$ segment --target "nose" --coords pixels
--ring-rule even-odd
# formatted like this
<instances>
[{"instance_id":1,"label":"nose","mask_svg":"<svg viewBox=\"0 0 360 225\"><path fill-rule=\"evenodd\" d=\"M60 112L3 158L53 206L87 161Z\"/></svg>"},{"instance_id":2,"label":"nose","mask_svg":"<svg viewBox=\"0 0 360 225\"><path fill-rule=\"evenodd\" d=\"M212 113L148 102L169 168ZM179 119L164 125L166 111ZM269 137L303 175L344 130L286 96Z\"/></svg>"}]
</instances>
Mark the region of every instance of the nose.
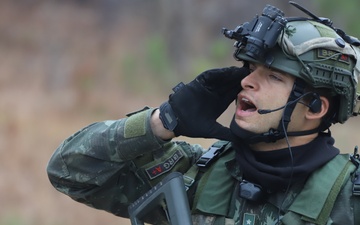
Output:
<instances>
[{"instance_id":1,"label":"nose","mask_svg":"<svg viewBox=\"0 0 360 225\"><path fill-rule=\"evenodd\" d=\"M255 70L253 71L249 74L249 75L242 79L241 84L242 88L245 89L254 89L258 88L258 83L256 78L257 74L256 70Z\"/></svg>"}]
</instances>

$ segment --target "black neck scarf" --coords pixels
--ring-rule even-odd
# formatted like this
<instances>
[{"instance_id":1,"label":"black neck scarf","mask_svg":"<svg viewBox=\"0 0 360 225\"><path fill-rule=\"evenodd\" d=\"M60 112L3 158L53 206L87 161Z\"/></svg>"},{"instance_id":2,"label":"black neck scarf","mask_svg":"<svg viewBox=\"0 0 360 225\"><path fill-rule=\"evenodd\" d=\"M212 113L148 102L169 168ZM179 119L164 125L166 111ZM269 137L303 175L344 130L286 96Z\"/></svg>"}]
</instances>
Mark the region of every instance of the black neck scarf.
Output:
<instances>
[{"instance_id":1,"label":"black neck scarf","mask_svg":"<svg viewBox=\"0 0 360 225\"><path fill-rule=\"evenodd\" d=\"M260 185L268 192L285 191L288 186L300 181L304 180L314 171L332 159L339 154L339 150L333 146L334 140L329 134L321 133L316 139L309 143L301 146L293 147L291 149L293 157L293 163L291 160L290 150L288 148L263 152L251 150L248 145L240 142L234 142L234 146L236 150L236 160L242 171L244 179Z\"/></svg>"}]
</instances>

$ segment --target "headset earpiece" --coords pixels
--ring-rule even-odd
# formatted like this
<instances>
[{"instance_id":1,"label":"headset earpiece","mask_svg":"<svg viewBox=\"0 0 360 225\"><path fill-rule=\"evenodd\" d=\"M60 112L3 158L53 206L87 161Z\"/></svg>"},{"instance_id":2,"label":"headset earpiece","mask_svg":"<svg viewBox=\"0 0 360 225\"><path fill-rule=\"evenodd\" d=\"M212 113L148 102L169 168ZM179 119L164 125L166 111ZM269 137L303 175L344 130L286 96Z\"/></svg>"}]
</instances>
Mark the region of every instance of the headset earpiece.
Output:
<instances>
[{"instance_id":1,"label":"headset earpiece","mask_svg":"<svg viewBox=\"0 0 360 225\"><path fill-rule=\"evenodd\" d=\"M317 113L321 111L322 104L319 94L315 93L312 94L312 99L308 105L307 105L309 108L313 113Z\"/></svg>"}]
</instances>

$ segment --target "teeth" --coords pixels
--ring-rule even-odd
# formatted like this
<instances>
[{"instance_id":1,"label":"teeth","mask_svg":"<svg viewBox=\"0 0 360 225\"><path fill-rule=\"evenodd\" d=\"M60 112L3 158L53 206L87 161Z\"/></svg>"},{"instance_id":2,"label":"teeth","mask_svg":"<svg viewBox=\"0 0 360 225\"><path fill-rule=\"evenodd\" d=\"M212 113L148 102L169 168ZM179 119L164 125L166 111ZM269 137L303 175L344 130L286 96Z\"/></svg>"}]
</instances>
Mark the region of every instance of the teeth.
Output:
<instances>
[{"instance_id":1,"label":"teeth","mask_svg":"<svg viewBox=\"0 0 360 225\"><path fill-rule=\"evenodd\" d=\"M245 98L242 98L242 101L247 102L249 102L249 100Z\"/></svg>"},{"instance_id":2,"label":"teeth","mask_svg":"<svg viewBox=\"0 0 360 225\"><path fill-rule=\"evenodd\" d=\"M241 100L243 102L242 107L244 111L252 111L256 108L254 104L248 99L244 97L242 97Z\"/></svg>"}]
</instances>

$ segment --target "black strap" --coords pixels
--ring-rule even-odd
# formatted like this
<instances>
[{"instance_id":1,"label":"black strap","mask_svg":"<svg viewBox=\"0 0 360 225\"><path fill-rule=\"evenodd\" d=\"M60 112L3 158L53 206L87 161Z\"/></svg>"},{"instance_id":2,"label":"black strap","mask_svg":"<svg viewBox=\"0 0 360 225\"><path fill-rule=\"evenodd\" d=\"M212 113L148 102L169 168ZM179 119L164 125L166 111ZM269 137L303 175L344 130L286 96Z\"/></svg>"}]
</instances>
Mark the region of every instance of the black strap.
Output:
<instances>
[{"instance_id":1,"label":"black strap","mask_svg":"<svg viewBox=\"0 0 360 225\"><path fill-rule=\"evenodd\" d=\"M229 148L225 148L228 143L227 141L218 141L211 146L198 160L184 175L184 180L186 188L186 190L189 190L190 188L194 183L199 173L199 168L202 174L203 173L204 173L209 166L218 158L220 154L224 152Z\"/></svg>"},{"instance_id":2,"label":"black strap","mask_svg":"<svg viewBox=\"0 0 360 225\"><path fill-rule=\"evenodd\" d=\"M360 196L360 173L359 168L360 164L358 150L358 146L355 146L354 151L355 152L351 155L350 156L350 161L354 164L356 168L355 169L352 173L353 191L353 195L356 196Z\"/></svg>"},{"instance_id":3,"label":"black strap","mask_svg":"<svg viewBox=\"0 0 360 225\"><path fill-rule=\"evenodd\" d=\"M215 143L199 158L197 162L196 161L197 166L202 168L207 167L218 158L219 155L224 152L226 145L229 142L225 141L219 141Z\"/></svg>"},{"instance_id":4,"label":"black strap","mask_svg":"<svg viewBox=\"0 0 360 225\"><path fill-rule=\"evenodd\" d=\"M357 167L357 170L354 175L353 186L353 195L357 198L354 198L354 224L360 224L360 216L358 212L360 211L360 170L359 172Z\"/></svg>"},{"instance_id":5,"label":"black strap","mask_svg":"<svg viewBox=\"0 0 360 225\"><path fill-rule=\"evenodd\" d=\"M358 212L360 211L360 197L359 199L360 193L360 173L359 169L360 163L358 151L358 146L355 146L354 151L354 152L351 156L350 154L350 159L351 161L355 166L356 167L352 174L352 179L353 185L352 194L357 198L354 198L354 224L360 224L360 216Z\"/></svg>"},{"instance_id":6,"label":"black strap","mask_svg":"<svg viewBox=\"0 0 360 225\"><path fill-rule=\"evenodd\" d=\"M286 107L284 108L284 112L282 120L279 124L278 129L281 132L279 133L283 133L287 132L287 128L289 123L291 120L291 116L294 109L296 105L296 101L294 104L290 104ZM289 97L288 102L291 102L297 99L301 96L304 95L305 91L306 83L301 79L297 78L294 83L293 88L291 92Z\"/></svg>"}]
</instances>

